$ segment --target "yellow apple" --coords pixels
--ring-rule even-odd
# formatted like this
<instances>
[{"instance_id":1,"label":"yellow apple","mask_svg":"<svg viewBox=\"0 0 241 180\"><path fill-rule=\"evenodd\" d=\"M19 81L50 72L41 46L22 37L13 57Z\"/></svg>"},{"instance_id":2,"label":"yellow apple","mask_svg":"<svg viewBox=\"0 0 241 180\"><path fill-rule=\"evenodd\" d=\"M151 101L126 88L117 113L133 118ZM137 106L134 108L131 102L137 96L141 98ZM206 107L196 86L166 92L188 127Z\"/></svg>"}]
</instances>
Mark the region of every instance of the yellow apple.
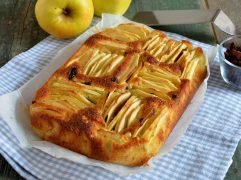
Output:
<instances>
[{"instance_id":1,"label":"yellow apple","mask_svg":"<svg viewBox=\"0 0 241 180\"><path fill-rule=\"evenodd\" d=\"M56 37L61 38L70 38L78 35L88 28L93 18L94 10L92 0L38 0L35 6L35 14L38 22L41 28L50 34Z\"/></svg>"},{"instance_id":2,"label":"yellow apple","mask_svg":"<svg viewBox=\"0 0 241 180\"><path fill-rule=\"evenodd\" d=\"M129 6L131 2L131 0L93 0L94 7L94 11L95 15L100 16L101 16L102 13L108 13L122 15L125 13Z\"/></svg>"}]
</instances>

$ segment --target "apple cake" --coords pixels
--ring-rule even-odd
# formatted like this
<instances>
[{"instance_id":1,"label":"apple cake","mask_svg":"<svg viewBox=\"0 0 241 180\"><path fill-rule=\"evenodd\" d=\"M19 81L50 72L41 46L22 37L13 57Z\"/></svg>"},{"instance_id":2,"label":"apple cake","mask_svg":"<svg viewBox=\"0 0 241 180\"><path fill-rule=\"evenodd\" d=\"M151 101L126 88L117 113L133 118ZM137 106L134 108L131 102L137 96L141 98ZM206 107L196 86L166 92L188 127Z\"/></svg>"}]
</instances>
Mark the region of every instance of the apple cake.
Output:
<instances>
[{"instance_id":1,"label":"apple cake","mask_svg":"<svg viewBox=\"0 0 241 180\"><path fill-rule=\"evenodd\" d=\"M130 166L136 166L145 165L152 156L156 155L172 130L207 74L206 58L201 48L192 46L191 42L185 40L181 41L170 39L161 31L148 29L143 26L131 24L121 24L114 28L108 28L89 37L63 66L59 68L37 92L30 106L31 123L34 131L43 139L95 159Z\"/></svg>"}]
</instances>

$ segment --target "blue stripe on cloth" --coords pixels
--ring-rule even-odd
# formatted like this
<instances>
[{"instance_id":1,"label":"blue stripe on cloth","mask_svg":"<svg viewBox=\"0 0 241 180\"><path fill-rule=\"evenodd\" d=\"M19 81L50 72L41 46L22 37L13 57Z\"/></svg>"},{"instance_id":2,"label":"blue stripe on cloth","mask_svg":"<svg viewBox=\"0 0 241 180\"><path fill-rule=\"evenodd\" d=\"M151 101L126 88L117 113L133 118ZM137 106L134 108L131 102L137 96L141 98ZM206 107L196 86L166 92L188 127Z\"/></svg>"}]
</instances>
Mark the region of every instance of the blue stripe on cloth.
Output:
<instances>
[{"instance_id":1,"label":"blue stripe on cloth","mask_svg":"<svg viewBox=\"0 0 241 180\"><path fill-rule=\"evenodd\" d=\"M0 154L4 157L7 162L8 160L8 162L15 170L16 171L23 177L29 180L33 180L37 179L35 176L31 175L32 174L26 171L26 170L21 167L23 166L20 166L10 157L5 154L2 150L1 148L0 150Z\"/></svg>"},{"instance_id":2,"label":"blue stripe on cloth","mask_svg":"<svg viewBox=\"0 0 241 180\"><path fill-rule=\"evenodd\" d=\"M144 172L126 177L126 179L219 179L223 178L230 164L232 157L241 135L241 116L240 112L241 102L241 95L238 91L230 89L223 81L220 74L219 67L218 58L216 58L211 67L211 75L208 84L208 89L203 103L199 111L195 116L192 123L183 136L177 146L169 153L158 159L154 160L154 167L151 171ZM35 175L38 179L120 179L122 178L110 172L98 167L88 166L62 159L57 159L46 154L36 149L21 149L17 140L5 122L0 117L0 152L14 168L15 170L28 179L33 179ZM71 40L67 41L63 41L57 40L49 36L31 49L15 57L0 69L0 95L10 92L20 87L47 65L56 52L71 42ZM206 52L211 46L199 42L193 41L194 46L201 46ZM187 38L175 34L167 33L171 38L179 40Z\"/></svg>"}]
</instances>

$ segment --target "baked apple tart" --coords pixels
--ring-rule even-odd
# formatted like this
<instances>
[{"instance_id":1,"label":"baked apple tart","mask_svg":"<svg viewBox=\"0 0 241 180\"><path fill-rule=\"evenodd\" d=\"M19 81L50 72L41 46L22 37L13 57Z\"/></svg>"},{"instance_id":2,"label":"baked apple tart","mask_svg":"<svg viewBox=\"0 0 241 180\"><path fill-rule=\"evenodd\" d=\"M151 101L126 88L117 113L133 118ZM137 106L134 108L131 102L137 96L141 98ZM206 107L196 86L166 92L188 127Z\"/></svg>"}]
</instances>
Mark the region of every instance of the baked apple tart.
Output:
<instances>
[{"instance_id":1,"label":"baked apple tart","mask_svg":"<svg viewBox=\"0 0 241 180\"><path fill-rule=\"evenodd\" d=\"M66 63L56 71L38 91L30 107L31 122L33 129L42 139L47 140L76 152L98 160L130 166L138 166L146 164L150 158L156 155L172 130L207 74L207 66L205 56L201 48L194 48L190 41L178 41L170 39L162 32L155 30L149 30L142 26L131 24L122 24L114 28L109 28L93 35L87 39Z\"/></svg>"}]
</instances>

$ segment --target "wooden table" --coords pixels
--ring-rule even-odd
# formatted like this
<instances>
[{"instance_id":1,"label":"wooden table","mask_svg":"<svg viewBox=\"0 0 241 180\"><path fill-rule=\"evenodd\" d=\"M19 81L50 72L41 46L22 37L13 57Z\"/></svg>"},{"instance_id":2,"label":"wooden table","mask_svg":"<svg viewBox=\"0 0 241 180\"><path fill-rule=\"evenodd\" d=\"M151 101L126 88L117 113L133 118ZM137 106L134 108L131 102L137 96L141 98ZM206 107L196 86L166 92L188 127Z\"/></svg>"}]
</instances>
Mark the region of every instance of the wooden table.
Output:
<instances>
[{"instance_id":1,"label":"wooden table","mask_svg":"<svg viewBox=\"0 0 241 180\"><path fill-rule=\"evenodd\" d=\"M0 1L0 67L9 61L14 56L30 48L49 35L41 30L35 19L34 12L34 7L37 0L6 0L4 1ZM227 1L213 0L171 0L167 1L163 0L133 0L132 4L125 16L131 19L137 11L144 10L173 9L183 9L222 8L233 21L241 32L241 25L240 21L241 13L241 5L240 0L231 0ZM216 28L209 24L198 24L194 25L179 25L164 27L160 27L160 29L179 33L192 38L212 44L219 42L227 36ZM241 179L241 144L240 142L233 157L233 162L226 175L225 179ZM0 179L22 179L4 159L1 155L0 158Z\"/></svg>"}]
</instances>

